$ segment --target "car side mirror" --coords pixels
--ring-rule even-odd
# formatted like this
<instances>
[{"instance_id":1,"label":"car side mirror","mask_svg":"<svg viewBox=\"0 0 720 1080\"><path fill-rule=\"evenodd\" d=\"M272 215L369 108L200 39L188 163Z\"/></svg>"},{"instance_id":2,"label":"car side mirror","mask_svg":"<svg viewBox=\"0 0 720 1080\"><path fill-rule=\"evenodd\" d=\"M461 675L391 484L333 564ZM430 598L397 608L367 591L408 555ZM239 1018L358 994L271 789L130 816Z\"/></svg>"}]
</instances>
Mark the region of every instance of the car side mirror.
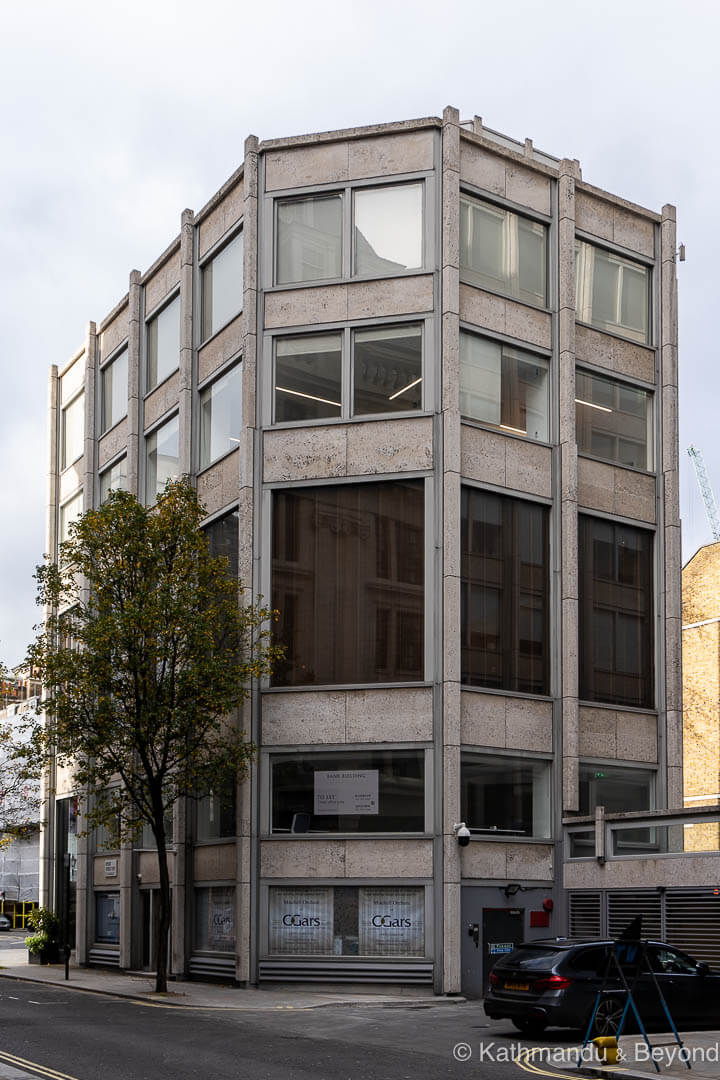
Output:
<instances>
[{"instance_id":1,"label":"car side mirror","mask_svg":"<svg viewBox=\"0 0 720 1080\"><path fill-rule=\"evenodd\" d=\"M706 976L710 974L710 967L708 963L704 962L698 962L696 965L696 971L699 976Z\"/></svg>"}]
</instances>

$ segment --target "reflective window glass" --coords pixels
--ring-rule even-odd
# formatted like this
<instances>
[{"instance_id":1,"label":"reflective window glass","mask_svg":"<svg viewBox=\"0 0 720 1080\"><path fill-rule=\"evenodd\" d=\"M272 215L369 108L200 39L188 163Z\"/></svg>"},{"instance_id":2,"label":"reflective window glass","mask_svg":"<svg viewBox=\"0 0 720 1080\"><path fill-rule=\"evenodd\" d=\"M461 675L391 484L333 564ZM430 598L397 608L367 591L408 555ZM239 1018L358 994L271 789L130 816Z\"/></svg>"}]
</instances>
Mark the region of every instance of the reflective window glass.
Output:
<instances>
[{"instance_id":1,"label":"reflective window glass","mask_svg":"<svg viewBox=\"0 0 720 1080\"><path fill-rule=\"evenodd\" d=\"M158 495L163 491L167 481L177 479L179 472L179 421L176 415L146 438L146 503L154 504Z\"/></svg>"},{"instance_id":2,"label":"reflective window glass","mask_svg":"<svg viewBox=\"0 0 720 1080\"><path fill-rule=\"evenodd\" d=\"M61 469L64 469L80 458L83 454L84 428L84 393L80 393L62 412L61 449Z\"/></svg>"},{"instance_id":3,"label":"reflective window glass","mask_svg":"<svg viewBox=\"0 0 720 1080\"><path fill-rule=\"evenodd\" d=\"M359 189L353 192L354 234L354 274L381 274L393 275L403 271L422 268L423 263L423 184L397 184L381 188Z\"/></svg>"},{"instance_id":4,"label":"reflective window glass","mask_svg":"<svg viewBox=\"0 0 720 1080\"><path fill-rule=\"evenodd\" d=\"M101 433L105 432L119 422L127 413L128 379L128 350L124 349L119 355L101 370Z\"/></svg>"},{"instance_id":5,"label":"reflective window glass","mask_svg":"<svg viewBox=\"0 0 720 1080\"><path fill-rule=\"evenodd\" d=\"M342 335L338 334L321 334L277 339L275 346L275 422L308 420L340 416L342 408L341 396L342 392L341 385Z\"/></svg>"},{"instance_id":6,"label":"reflective window glass","mask_svg":"<svg viewBox=\"0 0 720 1080\"><path fill-rule=\"evenodd\" d=\"M460 209L460 262L462 279L475 285L543 306L547 304L547 226L499 207L468 196L461 196Z\"/></svg>"},{"instance_id":7,"label":"reflective window glass","mask_svg":"<svg viewBox=\"0 0 720 1080\"><path fill-rule=\"evenodd\" d=\"M147 324L147 389L151 390L165 379L179 367L180 338L180 300L179 295Z\"/></svg>"},{"instance_id":8,"label":"reflective window glass","mask_svg":"<svg viewBox=\"0 0 720 1080\"><path fill-rule=\"evenodd\" d=\"M548 360L534 354L473 334L460 331L460 409L463 416L489 424L509 433L544 441L548 441Z\"/></svg>"},{"instance_id":9,"label":"reflective window glass","mask_svg":"<svg viewBox=\"0 0 720 1080\"><path fill-rule=\"evenodd\" d=\"M649 323L650 303L650 272L648 268L619 255L579 240L576 245L576 318L600 329L612 331L642 343L650 341Z\"/></svg>"},{"instance_id":10,"label":"reflective window glass","mask_svg":"<svg viewBox=\"0 0 720 1080\"><path fill-rule=\"evenodd\" d=\"M276 268L275 279L278 284L338 278L342 273L342 215L343 197L339 194L298 199L281 200L276 203Z\"/></svg>"},{"instance_id":11,"label":"reflective window glass","mask_svg":"<svg viewBox=\"0 0 720 1080\"><path fill-rule=\"evenodd\" d=\"M551 836L550 764L544 761L495 755L479 755L463 754L461 766L461 816L470 830L490 834L547 838Z\"/></svg>"},{"instance_id":12,"label":"reflective window glass","mask_svg":"<svg viewBox=\"0 0 720 1080\"><path fill-rule=\"evenodd\" d=\"M208 338L242 310L243 302L243 235L241 231L208 262L204 264L201 270L202 287L202 340Z\"/></svg>"},{"instance_id":13,"label":"reflective window glass","mask_svg":"<svg viewBox=\"0 0 720 1080\"><path fill-rule=\"evenodd\" d=\"M606 377L578 370L576 376L576 426L578 450L613 463L643 469L652 468L652 396L649 392Z\"/></svg>"},{"instance_id":14,"label":"reflective window glass","mask_svg":"<svg viewBox=\"0 0 720 1080\"><path fill-rule=\"evenodd\" d=\"M100 474L100 503L102 504L107 498L111 490L127 490L127 458L124 457Z\"/></svg>"},{"instance_id":15,"label":"reflective window glass","mask_svg":"<svg viewBox=\"0 0 720 1080\"><path fill-rule=\"evenodd\" d=\"M203 390L200 396L200 469L205 468L224 454L238 446L241 427L241 407L242 367L238 364Z\"/></svg>"}]
</instances>

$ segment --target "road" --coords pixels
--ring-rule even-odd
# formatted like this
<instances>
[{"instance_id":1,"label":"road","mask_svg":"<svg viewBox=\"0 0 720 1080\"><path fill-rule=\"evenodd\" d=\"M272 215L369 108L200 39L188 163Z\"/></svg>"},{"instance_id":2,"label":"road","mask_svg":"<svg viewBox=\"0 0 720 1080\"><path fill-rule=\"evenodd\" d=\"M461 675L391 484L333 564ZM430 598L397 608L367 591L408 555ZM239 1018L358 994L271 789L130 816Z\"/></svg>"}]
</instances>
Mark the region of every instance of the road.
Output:
<instances>
[{"instance_id":1,"label":"road","mask_svg":"<svg viewBox=\"0 0 720 1080\"><path fill-rule=\"evenodd\" d=\"M479 1003L452 1004L410 1003L406 1006L336 1006L307 1010L227 1011L139 1002L13 980L0 976L0 1078L45 1076L58 1080L273 1080L473 1080L525 1080L527 1074L506 1058L522 1042L507 1022L488 1022ZM557 1047L569 1044L558 1032Z\"/></svg>"}]
</instances>

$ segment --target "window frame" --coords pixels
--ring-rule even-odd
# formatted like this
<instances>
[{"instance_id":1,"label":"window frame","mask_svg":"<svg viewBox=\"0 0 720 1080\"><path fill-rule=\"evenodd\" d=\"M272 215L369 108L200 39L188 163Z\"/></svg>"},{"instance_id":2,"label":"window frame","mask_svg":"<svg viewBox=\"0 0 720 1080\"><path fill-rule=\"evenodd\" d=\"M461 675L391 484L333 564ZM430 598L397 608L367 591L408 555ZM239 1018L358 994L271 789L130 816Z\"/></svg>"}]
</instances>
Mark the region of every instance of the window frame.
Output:
<instances>
[{"instance_id":1,"label":"window frame","mask_svg":"<svg viewBox=\"0 0 720 1080\"><path fill-rule=\"evenodd\" d=\"M460 283L538 310L552 313L556 289L552 253L555 247L554 233L555 223L552 214L545 214L532 208L515 203L498 195L463 181L461 185L459 199L483 203L493 209L512 214L519 218L545 227L545 303L541 304L528 298L514 295L507 291L487 285L480 284L471 278L461 264L462 242L458 240L458 260ZM460 207L458 203L458 226L460 229Z\"/></svg>"},{"instance_id":2,"label":"window frame","mask_svg":"<svg viewBox=\"0 0 720 1080\"><path fill-rule=\"evenodd\" d=\"M157 504L158 491L154 496L152 502L148 501L148 491L147 487L148 477L148 451L147 447L148 439L155 435L165 426L175 419L179 419L179 407L175 404L169 412L161 417L149 428L142 433L143 444L142 469L142 504L149 508ZM182 457L182 448L180 440L180 433L178 428L178 476L181 475L180 465Z\"/></svg>"},{"instance_id":3,"label":"window frame","mask_svg":"<svg viewBox=\"0 0 720 1080\"><path fill-rule=\"evenodd\" d=\"M264 362L263 369L269 380L268 392L263 395L263 427L282 429L315 426L426 416L432 413L434 406L434 388L428 374L434 369L434 335L431 316L406 315L390 319L385 318L338 324L326 324L289 330L285 328L270 331L265 336ZM398 330L405 326L417 327L420 331L420 364L422 384L421 404L419 408L373 413L354 413L355 335L365 330ZM333 335L340 336L340 380L341 402L340 415L296 420L275 420L275 400L277 341L284 339L298 339Z\"/></svg>"},{"instance_id":4,"label":"window frame","mask_svg":"<svg viewBox=\"0 0 720 1080\"><path fill-rule=\"evenodd\" d=\"M243 428L242 420L243 398L243 389L242 385L243 373L242 366L243 356L239 354L213 372L198 386L197 395L197 471L198 475L210 468L238 449L240 445L240 440L216 457L211 459L206 463L202 464L203 436L203 397L217 383L237 368L240 382L240 397L239 436L241 436Z\"/></svg>"},{"instance_id":5,"label":"window frame","mask_svg":"<svg viewBox=\"0 0 720 1080\"><path fill-rule=\"evenodd\" d=\"M142 366L144 389L143 400L153 393L179 370L180 364L182 315L181 304L180 287L178 284L169 294L148 313L145 313L143 321L142 344ZM177 364L168 373L151 385L149 377L149 330L151 323L161 316L174 302L178 300L178 349Z\"/></svg>"},{"instance_id":6,"label":"window frame","mask_svg":"<svg viewBox=\"0 0 720 1080\"><path fill-rule=\"evenodd\" d=\"M202 255L197 264L195 288L197 300L194 322L198 329L197 334L196 348L201 349L220 333L244 311L244 292L245 286L244 263L245 244L244 231L244 220L241 218L217 241ZM218 326L208 334L204 335L204 271L238 236L242 236L243 252L243 278L239 309L222 324Z\"/></svg>"},{"instance_id":7,"label":"window frame","mask_svg":"<svg viewBox=\"0 0 720 1080\"><path fill-rule=\"evenodd\" d=\"M514 830L497 829L473 825L466 807L461 806L461 813L472 835L483 841L534 843L552 843L554 838L553 815L555 779L552 754L530 753L517 750L500 751L493 749L463 747L461 749L460 772L460 792L461 804L463 799L463 764L475 762L491 766L495 764L499 767L504 761L512 766L530 763L534 767L541 766L543 770L543 781L546 786L544 816L547 821L547 831L545 835L536 834L534 830L529 836ZM533 818L535 814L533 805Z\"/></svg>"},{"instance_id":8,"label":"window frame","mask_svg":"<svg viewBox=\"0 0 720 1080\"><path fill-rule=\"evenodd\" d=\"M127 462L128 455L126 449L123 450L97 470L97 502L98 506L103 505L102 490L102 478L124 460ZM128 490L128 487L121 489L113 488L109 490ZM126 479L128 474L126 469Z\"/></svg>"},{"instance_id":9,"label":"window frame","mask_svg":"<svg viewBox=\"0 0 720 1080\"><path fill-rule=\"evenodd\" d=\"M305 188L294 187L266 192L263 224L266 235L272 237L272 244L266 246L263 268L264 292L271 292L358 281L377 281L397 277L409 277L431 273L436 269L435 204L435 170L413 172L324 184L314 184ZM422 264L419 268L369 274L354 274L352 270L354 263L354 205L353 192L357 190L378 189L414 184L422 185L422 221L421 226ZM340 276L302 281L278 283L277 279L278 259L278 205L283 202L332 196L341 195L341 246L340 259L341 271Z\"/></svg>"},{"instance_id":10,"label":"window frame","mask_svg":"<svg viewBox=\"0 0 720 1080\"><path fill-rule=\"evenodd\" d=\"M62 543L69 539L69 535L63 538L63 516L68 507L78 500L80 501L80 510L76 515L67 522L68 526L79 518L85 512L84 507L84 489L81 487L77 489L58 506L57 531L57 539L56 546L59 554Z\"/></svg>"},{"instance_id":11,"label":"window frame","mask_svg":"<svg viewBox=\"0 0 720 1080\"><path fill-rule=\"evenodd\" d=\"M576 418L576 440L578 456L610 465L614 467L633 470L644 475L655 475L657 467L656 438L656 419L657 389L654 385L634 379L624 378L615 372L597 369L583 363L578 363L576 367L576 393L575 400L577 417L577 405L588 404L577 398L577 375L582 375L601 380L622 388L645 393L647 397L645 422L646 430L646 441L645 445L647 466L643 468L623 463L582 448L577 437L578 426ZM615 435L616 440L622 436ZM589 403L591 408L594 403Z\"/></svg>"},{"instance_id":12,"label":"window frame","mask_svg":"<svg viewBox=\"0 0 720 1080\"><path fill-rule=\"evenodd\" d=\"M656 336L655 321L655 296L656 260L603 241L599 238L576 229L574 241L574 257L575 319L576 323L601 333L606 333L645 348L653 348ZM644 341L634 335L632 327L624 327L622 323L595 323L583 317L588 311L592 313L592 292L590 296L589 306L581 302L580 291L577 286L578 262L579 245L584 245L619 260L621 264L633 264L647 273L647 328ZM616 297L616 308L622 315L622 287Z\"/></svg>"},{"instance_id":13,"label":"window frame","mask_svg":"<svg viewBox=\"0 0 720 1080\"><path fill-rule=\"evenodd\" d=\"M101 362L98 373L99 377L98 398L98 438L102 438L128 416L129 408L129 385L127 377L129 373L129 341L126 340L123 344L116 348L107 359ZM115 420L110 422L107 427L103 427L103 417L105 402L105 374L121 357L124 352L127 357L126 363L127 367L125 389L125 412Z\"/></svg>"},{"instance_id":14,"label":"window frame","mask_svg":"<svg viewBox=\"0 0 720 1080\"><path fill-rule=\"evenodd\" d=\"M61 405L59 431L59 445L60 473L64 472L83 458L85 450L85 408L82 412L82 428L83 432L80 442L80 452L72 459L67 458L66 435L66 416L69 410L80 401L84 402L85 388L83 384L67 402Z\"/></svg>"}]
</instances>

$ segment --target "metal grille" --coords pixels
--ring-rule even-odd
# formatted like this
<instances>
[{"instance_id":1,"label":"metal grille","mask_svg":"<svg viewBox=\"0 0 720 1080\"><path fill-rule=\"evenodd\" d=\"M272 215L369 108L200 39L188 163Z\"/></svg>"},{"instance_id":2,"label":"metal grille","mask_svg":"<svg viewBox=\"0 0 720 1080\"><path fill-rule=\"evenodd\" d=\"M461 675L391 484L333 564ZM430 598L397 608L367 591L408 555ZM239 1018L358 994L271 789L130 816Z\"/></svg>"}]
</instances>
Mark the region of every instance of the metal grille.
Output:
<instances>
[{"instance_id":1,"label":"metal grille","mask_svg":"<svg viewBox=\"0 0 720 1080\"><path fill-rule=\"evenodd\" d=\"M236 974L236 963L234 955L223 957L194 954L190 957L189 966L190 976L235 980Z\"/></svg>"},{"instance_id":2,"label":"metal grille","mask_svg":"<svg viewBox=\"0 0 720 1080\"><path fill-rule=\"evenodd\" d=\"M665 897L666 913L666 942L688 953L695 959L705 961L714 969L720 971L720 895L715 895L713 888L697 889L668 890Z\"/></svg>"},{"instance_id":3,"label":"metal grille","mask_svg":"<svg viewBox=\"0 0 720 1080\"><path fill-rule=\"evenodd\" d=\"M602 937L602 919L601 896L600 892L569 893L569 934L570 938L597 939Z\"/></svg>"},{"instance_id":4,"label":"metal grille","mask_svg":"<svg viewBox=\"0 0 720 1080\"><path fill-rule=\"evenodd\" d=\"M337 982L432 985L433 979L433 965L425 963L387 963L366 963L300 962L290 960L286 961L262 961L259 966L259 977L261 981Z\"/></svg>"},{"instance_id":5,"label":"metal grille","mask_svg":"<svg viewBox=\"0 0 720 1080\"><path fill-rule=\"evenodd\" d=\"M656 890L629 890L613 891L607 893L607 915L608 935L611 939L619 937L637 915L642 914L642 937L663 940L662 927L662 897Z\"/></svg>"},{"instance_id":6,"label":"metal grille","mask_svg":"<svg viewBox=\"0 0 720 1080\"><path fill-rule=\"evenodd\" d=\"M100 947L90 947L88 957L88 966L119 967L119 949L106 948Z\"/></svg>"}]
</instances>

